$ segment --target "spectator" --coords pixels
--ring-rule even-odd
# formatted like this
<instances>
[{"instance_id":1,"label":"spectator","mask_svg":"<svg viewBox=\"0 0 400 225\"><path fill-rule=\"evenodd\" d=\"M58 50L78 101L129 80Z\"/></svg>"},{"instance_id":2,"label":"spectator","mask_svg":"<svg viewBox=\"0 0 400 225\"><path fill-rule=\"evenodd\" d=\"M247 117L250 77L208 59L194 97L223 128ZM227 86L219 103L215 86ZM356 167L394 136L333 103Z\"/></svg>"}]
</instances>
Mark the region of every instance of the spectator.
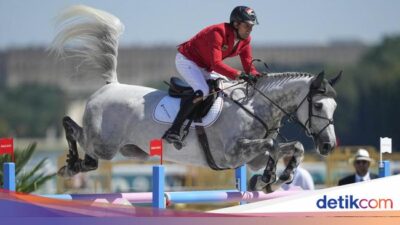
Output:
<instances>
[{"instance_id":1,"label":"spectator","mask_svg":"<svg viewBox=\"0 0 400 225\"><path fill-rule=\"evenodd\" d=\"M297 186L298 187L302 188L304 190L314 190L314 182L310 173L299 165L295 171L293 181L289 184L284 184L280 187L284 190L287 190L292 189ZM284 155L283 160L285 167L287 166L292 158L292 155Z\"/></svg>"},{"instance_id":2,"label":"spectator","mask_svg":"<svg viewBox=\"0 0 400 225\"><path fill-rule=\"evenodd\" d=\"M373 161L370 157L370 156L367 150L363 149L359 149L356 153L353 160L353 165L355 169L355 174L342 178L338 183L339 186L353 183L360 182L373 179L378 178L378 174L370 173L369 170L370 165Z\"/></svg>"}]
</instances>

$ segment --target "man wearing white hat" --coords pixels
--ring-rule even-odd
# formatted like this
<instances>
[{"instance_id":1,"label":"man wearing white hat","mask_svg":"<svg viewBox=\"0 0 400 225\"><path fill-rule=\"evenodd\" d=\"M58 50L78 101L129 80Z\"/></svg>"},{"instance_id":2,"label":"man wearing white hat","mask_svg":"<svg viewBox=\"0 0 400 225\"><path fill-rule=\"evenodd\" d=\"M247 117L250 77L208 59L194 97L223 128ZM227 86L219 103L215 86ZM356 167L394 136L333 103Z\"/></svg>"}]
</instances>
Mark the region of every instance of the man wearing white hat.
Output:
<instances>
[{"instance_id":1,"label":"man wearing white hat","mask_svg":"<svg viewBox=\"0 0 400 225\"><path fill-rule=\"evenodd\" d=\"M370 173L369 171L369 167L372 161L367 150L363 149L359 149L355 155L354 158L353 165L355 169L356 173L352 175L346 177L339 180L338 185L344 185L353 183L360 182L373 179L378 178L378 174Z\"/></svg>"}]
</instances>

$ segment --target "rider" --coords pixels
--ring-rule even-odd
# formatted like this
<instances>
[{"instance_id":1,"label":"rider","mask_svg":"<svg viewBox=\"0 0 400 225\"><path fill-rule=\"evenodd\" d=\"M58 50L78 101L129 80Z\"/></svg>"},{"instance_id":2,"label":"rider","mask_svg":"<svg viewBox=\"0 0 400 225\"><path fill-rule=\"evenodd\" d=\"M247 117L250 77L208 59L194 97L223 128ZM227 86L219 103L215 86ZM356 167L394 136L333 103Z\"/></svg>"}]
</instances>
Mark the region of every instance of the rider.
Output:
<instances>
[{"instance_id":1,"label":"rider","mask_svg":"<svg viewBox=\"0 0 400 225\"><path fill-rule=\"evenodd\" d=\"M203 96L207 96L210 91L208 86L206 80L211 78L209 74L213 71L226 76L232 79L242 79L246 81L256 82L256 77L260 74L251 63L252 59L252 52L250 44L251 39L250 34L254 25L259 23L253 9L245 6L237 6L232 11L230 17L230 23L222 23L209 26L202 30L188 41L178 46L178 51L175 62L178 71L187 83L193 88L194 92L193 96L184 101L175 119L171 128L165 133L164 138L170 143L177 143L182 144L180 132L182 126L184 122L198 104L203 100ZM229 57L233 57L239 55L244 71L237 70L225 64L222 60Z\"/></svg>"}]
</instances>

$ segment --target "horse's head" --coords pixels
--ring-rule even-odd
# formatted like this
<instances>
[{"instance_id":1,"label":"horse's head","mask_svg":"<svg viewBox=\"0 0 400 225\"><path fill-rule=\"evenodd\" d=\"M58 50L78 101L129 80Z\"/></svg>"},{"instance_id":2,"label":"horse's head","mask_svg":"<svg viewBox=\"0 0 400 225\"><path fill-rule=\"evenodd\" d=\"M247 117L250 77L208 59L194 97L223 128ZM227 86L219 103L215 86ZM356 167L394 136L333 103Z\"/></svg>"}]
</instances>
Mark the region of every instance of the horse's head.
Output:
<instances>
[{"instance_id":1,"label":"horse's head","mask_svg":"<svg viewBox=\"0 0 400 225\"><path fill-rule=\"evenodd\" d=\"M336 93L333 87L340 77L341 76L341 72L334 78L328 81L329 80L324 79L324 72L322 72L312 79L308 95L306 97L297 110L297 117L300 123L305 127L307 134L313 137L314 142L317 150L320 154L325 155L330 153L336 145L336 138L333 121L333 115L336 108L336 103L334 99L336 97Z\"/></svg>"}]
</instances>

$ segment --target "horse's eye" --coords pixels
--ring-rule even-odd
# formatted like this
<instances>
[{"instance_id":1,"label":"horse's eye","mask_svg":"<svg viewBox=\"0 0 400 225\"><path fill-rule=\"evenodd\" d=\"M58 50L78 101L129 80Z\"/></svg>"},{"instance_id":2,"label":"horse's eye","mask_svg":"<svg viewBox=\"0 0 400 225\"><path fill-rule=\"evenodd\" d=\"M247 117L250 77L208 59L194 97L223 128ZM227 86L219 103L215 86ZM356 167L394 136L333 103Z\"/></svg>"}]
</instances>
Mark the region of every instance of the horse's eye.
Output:
<instances>
[{"instance_id":1,"label":"horse's eye","mask_svg":"<svg viewBox=\"0 0 400 225\"><path fill-rule=\"evenodd\" d=\"M323 105L322 103L314 103L314 106L316 110L320 111L322 109Z\"/></svg>"}]
</instances>

